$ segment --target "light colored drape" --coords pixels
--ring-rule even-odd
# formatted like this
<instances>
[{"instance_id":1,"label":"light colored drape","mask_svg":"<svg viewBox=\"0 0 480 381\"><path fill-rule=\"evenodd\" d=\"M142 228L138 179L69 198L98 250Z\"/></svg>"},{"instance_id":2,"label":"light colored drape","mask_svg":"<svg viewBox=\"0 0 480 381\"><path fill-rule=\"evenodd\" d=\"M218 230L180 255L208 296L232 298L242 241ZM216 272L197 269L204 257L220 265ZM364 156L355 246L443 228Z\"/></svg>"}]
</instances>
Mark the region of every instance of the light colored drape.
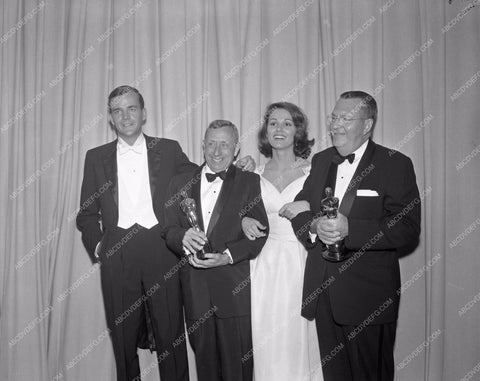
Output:
<instances>
[{"instance_id":1,"label":"light colored drape","mask_svg":"<svg viewBox=\"0 0 480 381\"><path fill-rule=\"evenodd\" d=\"M330 146L324 121L341 92L355 88L374 93L379 105L379 118L373 138L412 157L422 198L422 236L416 251L400 260L403 286L395 352L396 380L459 380L465 377L479 378L475 367L480 361L480 276L479 236L480 138L480 5L478 1L402 0L249 0L162 0L80 0L72 1L2 0L0 4L0 217L0 380L113 380L115 373L112 347L106 329L98 268L91 266L74 224L86 150L114 139L106 114L106 96L119 84L133 84L144 94L148 115L145 133L176 139L194 162L202 161L201 138L209 121L219 118L230 119L240 127L242 151L263 162L257 150L256 134L263 110L269 102L285 99L301 106L310 118L310 135L316 139L314 152ZM142 354L142 366L148 379L156 379L157 370L150 366L153 357Z\"/></svg>"}]
</instances>

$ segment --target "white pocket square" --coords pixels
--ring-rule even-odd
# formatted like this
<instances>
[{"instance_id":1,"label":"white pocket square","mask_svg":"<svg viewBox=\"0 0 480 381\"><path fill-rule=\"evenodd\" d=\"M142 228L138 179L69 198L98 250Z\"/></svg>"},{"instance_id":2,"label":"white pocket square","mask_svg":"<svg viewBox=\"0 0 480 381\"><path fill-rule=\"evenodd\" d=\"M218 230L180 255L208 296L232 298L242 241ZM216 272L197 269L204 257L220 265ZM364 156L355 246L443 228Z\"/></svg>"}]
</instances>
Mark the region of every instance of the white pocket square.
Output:
<instances>
[{"instance_id":1,"label":"white pocket square","mask_svg":"<svg viewBox=\"0 0 480 381\"><path fill-rule=\"evenodd\" d=\"M357 196L372 197L379 196L377 192L378 191L367 189L358 189L357 192Z\"/></svg>"}]
</instances>

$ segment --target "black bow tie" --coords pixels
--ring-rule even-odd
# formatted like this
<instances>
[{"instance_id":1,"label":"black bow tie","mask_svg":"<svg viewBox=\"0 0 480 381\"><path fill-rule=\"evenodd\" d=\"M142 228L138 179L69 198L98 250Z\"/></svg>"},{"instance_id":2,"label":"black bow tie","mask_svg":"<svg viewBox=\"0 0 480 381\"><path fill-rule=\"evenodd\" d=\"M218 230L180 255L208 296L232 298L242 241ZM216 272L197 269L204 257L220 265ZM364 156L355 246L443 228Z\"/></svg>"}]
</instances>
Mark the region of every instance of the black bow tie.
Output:
<instances>
[{"instance_id":1,"label":"black bow tie","mask_svg":"<svg viewBox=\"0 0 480 381\"><path fill-rule=\"evenodd\" d=\"M355 155L356 154L352 153L346 156L342 156L339 154L335 154L333 158L333 162L339 165L340 164L344 162L347 159L350 164L354 162L355 156Z\"/></svg>"},{"instance_id":2,"label":"black bow tie","mask_svg":"<svg viewBox=\"0 0 480 381\"><path fill-rule=\"evenodd\" d=\"M218 177L222 179L223 180L225 180L226 176L226 170L223 170L223 171L215 173L207 173L205 174L208 182L212 182Z\"/></svg>"}]
</instances>

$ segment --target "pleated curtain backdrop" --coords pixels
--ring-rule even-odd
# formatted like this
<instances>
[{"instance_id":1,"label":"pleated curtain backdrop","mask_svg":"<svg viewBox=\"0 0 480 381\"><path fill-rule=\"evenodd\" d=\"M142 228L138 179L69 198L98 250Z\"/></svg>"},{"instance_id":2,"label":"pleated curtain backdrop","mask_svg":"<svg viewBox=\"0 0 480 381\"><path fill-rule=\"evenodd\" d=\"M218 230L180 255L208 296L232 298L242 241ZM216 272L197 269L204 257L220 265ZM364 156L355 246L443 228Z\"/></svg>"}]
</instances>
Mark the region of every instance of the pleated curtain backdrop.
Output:
<instances>
[{"instance_id":1,"label":"pleated curtain backdrop","mask_svg":"<svg viewBox=\"0 0 480 381\"><path fill-rule=\"evenodd\" d=\"M0 4L0 218L0 380L115 380L113 353L105 322L98 267L91 265L75 225L86 150L113 140L115 135L108 125L107 95L116 85L133 84L145 97L147 112L146 134L176 139L193 162L202 162L201 140L209 121L217 118L232 120L241 131L242 155L250 154L261 164L256 137L263 110L271 101L286 100L302 106L310 120L310 136L316 138L314 153L331 145L324 120L341 92L357 88L374 94L380 107L374 140L412 157L422 198L422 236L417 250L400 260L403 286L395 352L396 381L443 381L477 379L480 359L480 304L479 207L480 96L480 3L476 0L242 0L78 0L74 1L2 0ZM142 352L143 380L159 379L153 356ZM192 362L191 380L197 379Z\"/></svg>"}]
</instances>

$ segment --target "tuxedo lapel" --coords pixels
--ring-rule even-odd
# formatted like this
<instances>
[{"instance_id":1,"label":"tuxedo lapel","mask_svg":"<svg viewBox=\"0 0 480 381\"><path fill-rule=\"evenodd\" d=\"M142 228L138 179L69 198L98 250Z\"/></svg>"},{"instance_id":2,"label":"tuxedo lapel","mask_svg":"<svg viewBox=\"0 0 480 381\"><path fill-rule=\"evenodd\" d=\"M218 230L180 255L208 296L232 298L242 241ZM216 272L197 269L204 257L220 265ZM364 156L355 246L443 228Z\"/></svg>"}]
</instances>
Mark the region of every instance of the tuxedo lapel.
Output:
<instances>
[{"instance_id":1,"label":"tuxedo lapel","mask_svg":"<svg viewBox=\"0 0 480 381\"><path fill-rule=\"evenodd\" d=\"M202 172L203 164L195 173L193 179L199 178L200 180L198 181L193 182L191 193L191 197L195 200L197 208L196 209L197 218L201 231L205 231L203 219L202 209L201 202L201 181Z\"/></svg>"},{"instance_id":2,"label":"tuxedo lapel","mask_svg":"<svg viewBox=\"0 0 480 381\"><path fill-rule=\"evenodd\" d=\"M332 191L332 194L334 194L335 190L336 181L338 166L339 165L332 161L331 160L330 165L327 174L325 183L324 188L325 189L328 187L330 187ZM322 197L322 199L325 194L325 192L323 192Z\"/></svg>"},{"instance_id":3,"label":"tuxedo lapel","mask_svg":"<svg viewBox=\"0 0 480 381\"><path fill-rule=\"evenodd\" d=\"M103 159L103 164L107 183L112 184L109 188L113 198L116 205L118 205L117 169L117 159L116 154L117 140L113 141L110 148L109 146L106 154Z\"/></svg>"},{"instance_id":4,"label":"tuxedo lapel","mask_svg":"<svg viewBox=\"0 0 480 381\"><path fill-rule=\"evenodd\" d=\"M149 175L149 180L151 192L152 200L154 200L154 196L157 184L159 184L162 173L161 169L163 152L159 150L157 145L155 143L156 139L145 135L146 142L147 146L147 152Z\"/></svg>"},{"instance_id":5,"label":"tuxedo lapel","mask_svg":"<svg viewBox=\"0 0 480 381\"><path fill-rule=\"evenodd\" d=\"M370 140L357 168L348 186L345 194L339 207L339 212L347 217L348 217L354 201L356 196L356 192L360 185L363 180L364 176L362 178L361 173L366 170L371 163L375 149L375 144Z\"/></svg>"},{"instance_id":6,"label":"tuxedo lapel","mask_svg":"<svg viewBox=\"0 0 480 381\"><path fill-rule=\"evenodd\" d=\"M332 153L326 161L325 165L320 166L315 178L321 181L315 187L316 191L318 188L318 196L315 197L315 201L318 202L317 207L313 206L315 210L321 210L321 201L325 196L325 188L330 186L334 192L335 186L335 182L337 170L338 166L332 162L333 153L337 151L333 148ZM333 180L331 177L333 174Z\"/></svg>"},{"instance_id":7,"label":"tuxedo lapel","mask_svg":"<svg viewBox=\"0 0 480 381\"><path fill-rule=\"evenodd\" d=\"M227 202L229 196L233 188L236 170L235 166L231 165L228 170L225 180L224 180L218 197L213 210L206 235L209 237L214 228L217 223L221 213Z\"/></svg>"}]
</instances>

